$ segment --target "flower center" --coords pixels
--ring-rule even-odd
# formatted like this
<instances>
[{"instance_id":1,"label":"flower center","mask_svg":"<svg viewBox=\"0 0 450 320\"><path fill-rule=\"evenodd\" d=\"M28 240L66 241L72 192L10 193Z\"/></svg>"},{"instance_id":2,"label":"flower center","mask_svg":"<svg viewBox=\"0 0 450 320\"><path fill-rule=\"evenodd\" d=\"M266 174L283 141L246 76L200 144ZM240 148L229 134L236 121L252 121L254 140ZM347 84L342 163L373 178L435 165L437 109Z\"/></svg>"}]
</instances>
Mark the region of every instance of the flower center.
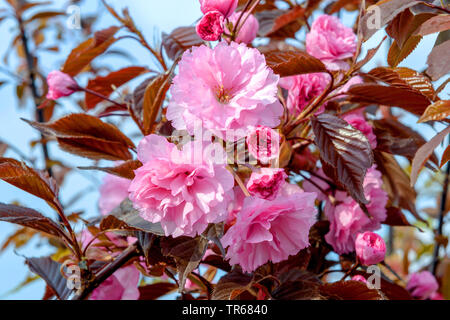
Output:
<instances>
[{"instance_id":1,"label":"flower center","mask_svg":"<svg viewBox=\"0 0 450 320\"><path fill-rule=\"evenodd\" d=\"M225 104L229 103L232 97L230 92L231 91L224 88L223 85L221 85L216 88L216 97L219 103L224 104Z\"/></svg>"}]
</instances>

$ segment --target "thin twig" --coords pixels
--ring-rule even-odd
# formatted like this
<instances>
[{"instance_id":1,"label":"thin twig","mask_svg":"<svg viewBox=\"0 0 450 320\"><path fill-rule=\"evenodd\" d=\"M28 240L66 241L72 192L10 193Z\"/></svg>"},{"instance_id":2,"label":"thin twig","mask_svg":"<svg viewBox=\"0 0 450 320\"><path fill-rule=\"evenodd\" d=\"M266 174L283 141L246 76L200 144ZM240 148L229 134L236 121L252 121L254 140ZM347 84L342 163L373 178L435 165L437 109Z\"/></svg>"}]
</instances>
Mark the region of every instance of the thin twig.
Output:
<instances>
[{"instance_id":1,"label":"thin twig","mask_svg":"<svg viewBox=\"0 0 450 320\"><path fill-rule=\"evenodd\" d=\"M449 183L450 169L450 163L447 164L446 172L441 199L441 203L439 215L439 219L436 237L440 237L443 233L444 215L446 211L447 201L447 196ZM437 240L434 249L432 268L432 274L436 274L437 267L439 259L440 244ZM450 142L450 137L449 140Z\"/></svg>"},{"instance_id":2,"label":"thin twig","mask_svg":"<svg viewBox=\"0 0 450 320\"><path fill-rule=\"evenodd\" d=\"M131 260L139 255L138 249L136 244L133 244L121 253L115 260L110 263L104 268L97 273L94 278L87 285L82 292L82 293L72 298L72 300L83 300L87 298L102 282L109 278L112 274Z\"/></svg>"}]
</instances>

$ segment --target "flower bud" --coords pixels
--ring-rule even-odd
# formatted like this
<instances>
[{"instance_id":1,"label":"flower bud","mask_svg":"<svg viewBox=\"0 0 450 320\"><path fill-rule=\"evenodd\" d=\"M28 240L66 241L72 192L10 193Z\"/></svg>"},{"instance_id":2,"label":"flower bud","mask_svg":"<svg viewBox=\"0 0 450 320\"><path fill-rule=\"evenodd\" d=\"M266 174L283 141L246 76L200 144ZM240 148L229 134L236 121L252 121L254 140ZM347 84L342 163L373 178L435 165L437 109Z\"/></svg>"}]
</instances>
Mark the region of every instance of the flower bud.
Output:
<instances>
[{"instance_id":1,"label":"flower bud","mask_svg":"<svg viewBox=\"0 0 450 320\"><path fill-rule=\"evenodd\" d=\"M367 283L367 281L363 276L359 275L356 275L351 278L351 280L355 281L359 281L365 283Z\"/></svg>"},{"instance_id":2,"label":"flower bud","mask_svg":"<svg viewBox=\"0 0 450 320\"><path fill-rule=\"evenodd\" d=\"M219 11L226 18L228 18L236 9L238 5L238 0L200 0L201 10L203 14L206 14L211 11Z\"/></svg>"},{"instance_id":3,"label":"flower bud","mask_svg":"<svg viewBox=\"0 0 450 320\"><path fill-rule=\"evenodd\" d=\"M47 77L47 81L49 89L46 98L52 100L56 100L62 97L69 96L75 92L80 90L80 89L76 81L72 77L67 74L60 71L51 71Z\"/></svg>"},{"instance_id":4,"label":"flower bud","mask_svg":"<svg viewBox=\"0 0 450 320\"><path fill-rule=\"evenodd\" d=\"M386 251L386 246L384 241L382 237L375 233L371 232L366 232L358 234L356 238L355 245L355 249L357 256L362 264L366 266L376 264L384 260L385 255Z\"/></svg>"},{"instance_id":5,"label":"flower bud","mask_svg":"<svg viewBox=\"0 0 450 320\"><path fill-rule=\"evenodd\" d=\"M256 38L259 27L259 23L255 16L247 13L241 19L240 24L245 23L239 28L235 42L240 43L244 43L249 44ZM240 16L241 16L242 12L235 12L230 16L229 21L232 25L230 26L227 25L228 32L231 33L233 30L229 30L231 26L233 29L235 28Z\"/></svg>"},{"instance_id":6,"label":"flower bud","mask_svg":"<svg viewBox=\"0 0 450 320\"><path fill-rule=\"evenodd\" d=\"M283 169L261 168L259 172L253 172L247 184L247 188L250 194L257 197L268 200L271 200L275 199L281 187L285 182L287 175Z\"/></svg>"},{"instance_id":7,"label":"flower bud","mask_svg":"<svg viewBox=\"0 0 450 320\"><path fill-rule=\"evenodd\" d=\"M203 17L198 23L196 27L197 34L201 37L200 38L206 41L215 41L219 40L224 30L223 27L224 20L224 16L218 11L211 11L206 13Z\"/></svg>"}]
</instances>

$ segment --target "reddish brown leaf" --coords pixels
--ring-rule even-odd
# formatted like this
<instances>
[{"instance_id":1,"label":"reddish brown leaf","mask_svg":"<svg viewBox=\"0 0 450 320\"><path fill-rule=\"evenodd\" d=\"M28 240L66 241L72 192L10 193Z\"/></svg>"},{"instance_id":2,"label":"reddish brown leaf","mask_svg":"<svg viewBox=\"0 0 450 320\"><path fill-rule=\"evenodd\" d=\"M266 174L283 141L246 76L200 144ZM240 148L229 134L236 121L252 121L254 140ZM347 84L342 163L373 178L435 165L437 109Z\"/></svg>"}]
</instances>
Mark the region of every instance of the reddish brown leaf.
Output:
<instances>
[{"instance_id":1,"label":"reddish brown leaf","mask_svg":"<svg viewBox=\"0 0 450 320\"><path fill-rule=\"evenodd\" d=\"M402 47L399 47L398 43L395 41L393 42L388 54L388 63L391 67L395 67L399 64L406 58L415 50L422 38L421 36L415 35L416 36L411 36Z\"/></svg>"},{"instance_id":2,"label":"reddish brown leaf","mask_svg":"<svg viewBox=\"0 0 450 320\"><path fill-rule=\"evenodd\" d=\"M431 77L433 81L437 81L443 76L450 72L450 55L447 53L450 52L450 40L438 45L434 47L427 60L428 68L426 72Z\"/></svg>"},{"instance_id":3,"label":"reddish brown leaf","mask_svg":"<svg viewBox=\"0 0 450 320\"><path fill-rule=\"evenodd\" d=\"M199 46L204 44L203 40L199 37L194 27L179 27L174 30L169 34L163 33L162 38L162 43L169 58L175 60L185 51L195 46Z\"/></svg>"},{"instance_id":4,"label":"reddish brown leaf","mask_svg":"<svg viewBox=\"0 0 450 320\"><path fill-rule=\"evenodd\" d=\"M421 123L429 121L438 121L443 120L450 116L450 100L440 100L433 104L428 107L418 121L418 123Z\"/></svg>"},{"instance_id":5,"label":"reddish brown leaf","mask_svg":"<svg viewBox=\"0 0 450 320\"><path fill-rule=\"evenodd\" d=\"M331 300L383 300L382 295L375 289L369 289L366 284L359 281L351 281L340 281L332 283L326 283L320 287L320 293L328 299Z\"/></svg>"},{"instance_id":6,"label":"reddish brown leaf","mask_svg":"<svg viewBox=\"0 0 450 320\"><path fill-rule=\"evenodd\" d=\"M240 293L244 292L251 286L252 282L252 277L248 275L244 274L237 268L232 271L221 278L218 282L214 289L212 296L212 300L231 300L236 298L240 294L236 294L236 290Z\"/></svg>"},{"instance_id":7,"label":"reddish brown leaf","mask_svg":"<svg viewBox=\"0 0 450 320\"><path fill-rule=\"evenodd\" d=\"M319 60L302 51L273 51L266 54L265 53L267 65L272 68L274 72L282 77L290 76L300 74L322 72L327 72L325 65Z\"/></svg>"},{"instance_id":8,"label":"reddish brown leaf","mask_svg":"<svg viewBox=\"0 0 450 320\"><path fill-rule=\"evenodd\" d=\"M151 133L156 119L159 114L168 90L170 86L170 74L168 73L159 75L150 81L145 90L143 104L143 124L144 134L147 135Z\"/></svg>"},{"instance_id":9,"label":"reddish brown leaf","mask_svg":"<svg viewBox=\"0 0 450 320\"><path fill-rule=\"evenodd\" d=\"M364 209L363 205L369 203L365 197L363 187L363 181L367 171L373 164L373 156L369 141L360 131L355 129L345 121L335 116L328 114L322 114L311 119L311 123L315 136L315 141L320 151L321 158L329 165L334 168L336 177L341 185L345 187L348 192Z\"/></svg>"},{"instance_id":10,"label":"reddish brown leaf","mask_svg":"<svg viewBox=\"0 0 450 320\"><path fill-rule=\"evenodd\" d=\"M72 291L68 287L68 280L62 276L60 271L61 265L49 257L45 257L41 258L27 258L25 262L29 267L31 271L40 276L47 284L53 291L60 300L64 300L70 297Z\"/></svg>"},{"instance_id":11,"label":"reddish brown leaf","mask_svg":"<svg viewBox=\"0 0 450 320\"><path fill-rule=\"evenodd\" d=\"M61 148L71 153L93 159L124 160L128 160L132 158L129 149L135 147L132 141L127 137L116 127L102 121L96 117L85 114L72 114L50 123L41 123L25 120L32 126L45 134L55 136Z\"/></svg>"},{"instance_id":12,"label":"reddish brown leaf","mask_svg":"<svg viewBox=\"0 0 450 320\"><path fill-rule=\"evenodd\" d=\"M17 187L29 193L46 201L50 205L57 210L61 207L57 197L58 193L58 189L54 180L54 179L48 177L47 173L39 172L14 159L8 158L0 158L0 179Z\"/></svg>"},{"instance_id":13,"label":"reddish brown leaf","mask_svg":"<svg viewBox=\"0 0 450 320\"><path fill-rule=\"evenodd\" d=\"M400 209L396 207L388 207L387 210L387 217L385 221L383 221L383 225L384 224L392 226L412 226L408 221Z\"/></svg>"},{"instance_id":14,"label":"reddish brown leaf","mask_svg":"<svg viewBox=\"0 0 450 320\"><path fill-rule=\"evenodd\" d=\"M282 10L272 10L259 12L255 14L260 26L258 33L259 37L285 38L294 37L296 32L300 29L304 22L303 20L305 16L305 9L300 6L296 6L288 11Z\"/></svg>"},{"instance_id":15,"label":"reddish brown leaf","mask_svg":"<svg viewBox=\"0 0 450 320\"><path fill-rule=\"evenodd\" d=\"M401 167L392 155L379 151L375 151L374 153L378 170L382 171L383 185L388 194L390 202L394 205L409 211L419 220L424 221L418 214L415 207L416 193L410 184L410 178Z\"/></svg>"},{"instance_id":16,"label":"reddish brown leaf","mask_svg":"<svg viewBox=\"0 0 450 320\"><path fill-rule=\"evenodd\" d=\"M414 33L423 36L434 33L445 31L450 29L450 15L440 15L433 17L428 20L421 25Z\"/></svg>"},{"instance_id":17,"label":"reddish brown leaf","mask_svg":"<svg viewBox=\"0 0 450 320\"><path fill-rule=\"evenodd\" d=\"M441 169L450 159L450 145L448 146L447 147L444 152L441 160L440 167Z\"/></svg>"},{"instance_id":18,"label":"reddish brown leaf","mask_svg":"<svg viewBox=\"0 0 450 320\"><path fill-rule=\"evenodd\" d=\"M187 278L192 271L197 268L204 255L208 245L208 239L201 236L194 238L181 236L176 238L166 238L161 241L161 245L162 251L165 256L173 257L176 263L179 279L179 290L181 293L184 289L185 283Z\"/></svg>"},{"instance_id":19,"label":"reddish brown leaf","mask_svg":"<svg viewBox=\"0 0 450 320\"><path fill-rule=\"evenodd\" d=\"M423 145L417 152L414 158L412 163L411 176L411 185L413 186L415 183L421 170L434 151L444 139L450 132L450 126L449 126L430 140L430 141Z\"/></svg>"},{"instance_id":20,"label":"reddish brown leaf","mask_svg":"<svg viewBox=\"0 0 450 320\"><path fill-rule=\"evenodd\" d=\"M419 3L421 1L401 0L383 0L378 2L374 5L368 8L365 13L360 20L359 27L360 28L363 41L367 40L377 31L395 18L399 14L406 9ZM375 27L376 22L380 23ZM378 8L374 9L375 5ZM378 12L381 15L377 16Z\"/></svg>"},{"instance_id":21,"label":"reddish brown leaf","mask_svg":"<svg viewBox=\"0 0 450 320\"><path fill-rule=\"evenodd\" d=\"M164 282L158 282L160 283L155 283L147 285L140 287L139 288L140 295L139 300L155 300L159 298L168 294L177 289L177 288L176 284L172 283Z\"/></svg>"},{"instance_id":22,"label":"reddish brown leaf","mask_svg":"<svg viewBox=\"0 0 450 320\"><path fill-rule=\"evenodd\" d=\"M374 120L371 122L373 126L375 135L377 136L377 147L376 149L396 155L404 156L411 161L419 148L427 142L420 134L409 127L393 119L387 119ZM438 165L438 160L435 154L433 154L430 159L433 164Z\"/></svg>"},{"instance_id":23,"label":"reddish brown leaf","mask_svg":"<svg viewBox=\"0 0 450 320\"><path fill-rule=\"evenodd\" d=\"M60 226L50 219L44 216L38 212L32 209L19 206L15 205L11 205L0 203L0 221L12 223L37 230L58 237L66 237L65 232Z\"/></svg>"},{"instance_id":24,"label":"reddish brown leaf","mask_svg":"<svg viewBox=\"0 0 450 320\"><path fill-rule=\"evenodd\" d=\"M135 170L142 166L142 163L138 160L129 160L122 163L115 167L98 167L94 166L88 167L78 167L79 169L86 170L97 170L102 171L124 178L132 180L135 176L134 171Z\"/></svg>"},{"instance_id":25,"label":"reddish brown leaf","mask_svg":"<svg viewBox=\"0 0 450 320\"><path fill-rule=\"evenodd\" d=\"M148 221L143 219L140 215L139 211L135 210L130 200L126 199L116 208L108 215L103 218L100 223L100 230L104 231L107 230L120 230L137 231L141 231L154 234L161 236L165 235L160 223L152 223Z\"/></svg>"},{"instance_id":26,"label":"reddish brown leaf","mask_svg":"<svg viewBox=\"0 0 450 320\"><path fill-rule=\"evenodd\" d=\"M402 87L391 86L389 87L377 84L358 84L352 86L348 91L350 101L352 102L367 103L379 105L393 106L397 106L417 115L421 116L430 103L429 99L415 90ZM389 91L389 95L385 93Z\"/></svg>"},{"instance_id":27,"label":"reddish brown leaf","mask_svg":"<svg viewBox=\"0 0 450 320\"><path fill-rule=\"evenodd\" d=\"M378 67L371 70L368 74L375 78L384 82L391 85L401 87L407 89L413 89L421 93L427 97L431 100L433 100L435 95L435 91L433 85L429 79L416 71L405 67L392 68L382 67Z\"/></svg>"},{"instance_id":28,"label":"reddish brown leaf","mask_svg":"<svg viewBox=\"0 0 450 320\"><path fill-rule=\"evenodd\" d=\"M102 95L108 97L113 93L115 89L119 87L142 74L148 72L148 69L141 67L129 67L113 72L104 77L99 77L89 80L87 88ZM103 99L91 94L86 93L85 104L85 109L88 110L93 109L99 103L103 101Z\"/></svg>"},{"instance_id":29,"label":"reddish brown leaf","mask_svg":"<svg viewBox=\"0 0 450 320\"><path fill-rule=\"evenodd\" d=\"M96 32L93 37L80 44L77 48L73 49L66 61L61 71L72 76L74 76L81 72L85 68L98 56L105 52L117 39L114 36L120 28L115 26Z\"/></svg>"}]
</instances>

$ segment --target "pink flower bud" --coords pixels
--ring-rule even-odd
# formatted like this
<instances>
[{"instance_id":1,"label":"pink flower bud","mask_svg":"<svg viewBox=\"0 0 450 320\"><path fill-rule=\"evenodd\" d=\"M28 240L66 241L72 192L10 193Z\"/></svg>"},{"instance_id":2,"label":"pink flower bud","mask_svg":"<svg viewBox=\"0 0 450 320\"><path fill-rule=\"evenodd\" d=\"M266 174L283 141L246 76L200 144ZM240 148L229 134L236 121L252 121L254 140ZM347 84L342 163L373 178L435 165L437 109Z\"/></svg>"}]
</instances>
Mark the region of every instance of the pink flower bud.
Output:
<instances>
[{"instance_id":1,"label":"pink flower bud","mask_svg":"<svg viewBox=\"0 0 450 320\"><path fill-rule=\"evenodd\" d=\"M283 169L262 168L259 172L253 172L247 184L247 188L250 194L257 197L268 200L272 200L275 199L281 186L285 183L285 179L287 178L287 175Z\"/></svg>"},{"instance_id":2,"label":"pink flower bud","mask_svg":"<svg viewBox=\"0 0 450 320\"><path fill-rule=\"evenodd\" d=\"M235 42L240 43L244 43L249 44L256 38L259 27L259 23L255 16L251 14L247 14L242 17L240 23L244 22L244 23L239 30L236 39L235 37ZM236 26L236 25L242 13L241 11L233 13L229 18L229 21L232 25L233 30ZM227 24L228 33L232 32Z\"/></svg>"},{"instance_id":3,"label":"pink flower bud","mask_svg":"<svg viewBox=\"0 0 450 320\"><path fill-rule=\"evenodd\" d=\"M359 275L356 275L351 278L351 280L355 281L359 281L365 283L367 283L367 281L363 276Z\"/></svg>"},{"instance_id":4,"label":"pink flower bud","mask_svg":"<svg viewBox=\"0 0 450 320\"><path fill-rule=\"evenodd\" d=\"M47 99L55 100L64 97L69 96L75 92L80 90L80 89L76 81L72 77L67 74L60 71L53 71L48 74L47 79L49 90L47 95Z\"/></svg>"},{"instance_id":5,"label":"pink flower bud","mask_svg":"<svg viewBox=\"0 0 450 320\"><path fill-rule=\"evenodd\" d=\"M238 5L238 0L200 0L201 10L203 14L206 14L211 11L218 11L223 14L225 18L228 18L236 9Z\"/></svg>"},{"instance_id":6,"label":"pink flower bud","mask_svg":"<svg viewBox=\"0 0 450 320\"><path fill-rule=\"evenodd\" d=\"M206 41L218 41L224 30L223 28L224 16L218 11L211 11L206 13L203 17L198 23L196 27L197 34L201 37L200 38Z\"/></svg>"},{"instance_id":7,"label":"pink flower bud","mask_svg":"<svg viewBox=\"0 0 450 320\"><path fill-rule=\"evenodd\" d=\"M248 145L249 153L256 159L265 164L279 157L280 147L280 137L278 133L274 130L268 127L259 126L249 133L246 139Z\"/></svg>"},{"instance_id":8,"label":"pink flower bud","mask_svg":"<svg viewBox=\"0 0 450 320\"><path fill-rule=\"evenodd\" d=\"M362 264L366 266L376 264L384 260L385 255L386 251L386 246L384 241L382 237L375 233L371 232L360 233L356 238L355 243L355 249L357 256Z\"/></svg>"},{"instance_id":9,"label":"pink flower bud","mask_svg":"<svg viewBox=\"0 0 450 320\"><path fill-rule=\"evenodd\" d=\"M407 284L406 289L411 292L411 295L416 298L424 300L432 297L434 293L436 293L439 288L439 285L435 277L428 271L424 271L420 272L411 274Z\"/></svg>"}]
</instances>

